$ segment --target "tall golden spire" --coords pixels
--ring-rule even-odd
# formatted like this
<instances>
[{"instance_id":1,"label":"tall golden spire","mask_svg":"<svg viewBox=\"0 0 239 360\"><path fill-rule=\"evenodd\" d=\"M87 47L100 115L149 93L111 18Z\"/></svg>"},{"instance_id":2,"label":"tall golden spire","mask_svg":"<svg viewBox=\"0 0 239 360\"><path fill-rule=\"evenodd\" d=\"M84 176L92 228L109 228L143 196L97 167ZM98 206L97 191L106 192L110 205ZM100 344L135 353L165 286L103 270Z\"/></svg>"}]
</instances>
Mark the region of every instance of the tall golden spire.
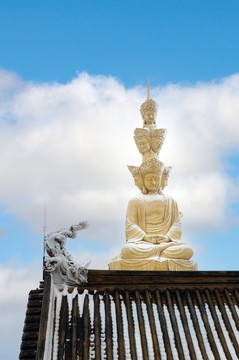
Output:
<instances>
[{"instance_id":1,"label":"tall golden spire","mask_svg":"<svg viewBox=\"0 0 239 360\"><path fill-rule=\"evenodd\" d=\"M150 100L150 92L149 81L149 77L147 77L147 100Z\"/></svg>"}]
</instances>

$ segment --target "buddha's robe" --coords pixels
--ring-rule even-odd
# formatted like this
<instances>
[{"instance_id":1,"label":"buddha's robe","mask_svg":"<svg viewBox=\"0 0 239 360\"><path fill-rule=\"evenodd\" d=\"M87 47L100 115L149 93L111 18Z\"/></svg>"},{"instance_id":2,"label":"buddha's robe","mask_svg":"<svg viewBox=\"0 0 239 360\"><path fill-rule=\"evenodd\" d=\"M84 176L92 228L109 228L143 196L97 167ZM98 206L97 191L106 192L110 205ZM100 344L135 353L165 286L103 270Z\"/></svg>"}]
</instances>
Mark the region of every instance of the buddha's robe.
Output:
<instances>
[{"instance_id":1,"label":"buddha's robe","mask_svg":"<svg viewBox=\"0 0 239 360\"><path fill-rule=\"evenodd\" d=\"M156 194L150 195L145 195L141 194L129 201L126 218L126 244L121 251L121 259L143 259L154 258L158 259L161 257L165 258L189 260L193 254L192 248L190 248L181 241L181 226L180 215L176 201L172 198L168 196ZM159 239L158 243L153 238L157 236L168 236L169 240L167 243L164 239ZM145 239L146 234L154 237L151 239Z\"/></svg>"}]
</instances>

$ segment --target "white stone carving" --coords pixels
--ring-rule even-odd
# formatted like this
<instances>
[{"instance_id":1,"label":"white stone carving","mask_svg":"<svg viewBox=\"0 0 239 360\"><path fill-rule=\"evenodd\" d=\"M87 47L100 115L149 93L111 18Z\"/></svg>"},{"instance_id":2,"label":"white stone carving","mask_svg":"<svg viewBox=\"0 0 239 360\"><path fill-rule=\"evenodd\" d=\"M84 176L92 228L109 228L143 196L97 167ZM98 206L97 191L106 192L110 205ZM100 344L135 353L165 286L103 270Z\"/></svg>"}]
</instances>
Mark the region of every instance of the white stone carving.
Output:
<instances>
[{"instance_id":1,"label":"white stone carving","mask_svg":"<svg viewBox=\"0 0 239 360\"><path fill-rule=\"evenodd\" d=\"M55 284L59 284L74 285L78 283L87 282L87 268L89 263L83 265L75 261L73 257L67 251L65 246L67 238L76 238L78 231L87 228L88 224L87 221L82 221L77 225L73 225L68 228L64 228L60 230L53 233L50 233L45 236L45 245L47 256L44 266L45 271L51 272L53 275L53 280Z\"/></svg>"}]
</instances>

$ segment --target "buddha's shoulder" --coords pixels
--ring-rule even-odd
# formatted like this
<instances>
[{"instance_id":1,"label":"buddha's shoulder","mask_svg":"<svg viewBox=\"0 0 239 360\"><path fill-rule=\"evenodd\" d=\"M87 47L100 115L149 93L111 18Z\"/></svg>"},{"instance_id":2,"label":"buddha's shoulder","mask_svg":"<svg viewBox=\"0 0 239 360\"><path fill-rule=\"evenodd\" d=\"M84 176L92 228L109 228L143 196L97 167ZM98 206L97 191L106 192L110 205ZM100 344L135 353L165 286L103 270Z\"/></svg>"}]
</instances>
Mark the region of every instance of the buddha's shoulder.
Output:
<instances>
[{"instance_id":1,"label":"buddha's shoulder","mask_svg":"<svg viewBox=\"0 0 239 360\"><path fill-rule=\"evenodd\" d=\"M175 201L171 196L163 194L145 194L147 195L141 194L139 194L134 197L130 199L129 204L133 205L134 204L144 203L157 201L164 202L164 201L171 202L175 202Z\"/></svg>"}]
</instances>

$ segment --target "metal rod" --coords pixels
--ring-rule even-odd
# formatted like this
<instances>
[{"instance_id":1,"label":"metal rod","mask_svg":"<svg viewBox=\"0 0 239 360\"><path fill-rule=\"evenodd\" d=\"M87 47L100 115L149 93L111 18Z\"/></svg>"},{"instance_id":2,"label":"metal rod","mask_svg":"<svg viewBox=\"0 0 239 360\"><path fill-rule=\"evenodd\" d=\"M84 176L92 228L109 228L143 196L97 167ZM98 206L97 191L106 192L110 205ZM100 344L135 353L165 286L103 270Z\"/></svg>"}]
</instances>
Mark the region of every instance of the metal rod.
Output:
<instances>
[{"instance_id":1,"label":"metal rod","mask_svg":"<svg viewBox=\"0 0 239 360\"><path fill-rule=\"evenodd\" d=\"M187 342L191 360L197 360L196 354L193 343L189 328L189 327L185 311L179 290L176 290L176 296L180 315L184 330Z\"/></svg>"},{"instance_id":2,"label":"metal rod","mask_svg":"<svg viewBox=\"0 0 239 360\"><path fill-rule=\"evenodd\" d=\"M190 294L191 293L187 290L186 289L185 293L191 317L195 331L197 338L200 350L201 350L201 353L204 360L209 360L204 344L201 332L196 313L194 308Z\"/></svg>"},{"instance_id":3,"label":"metal rod","mask_svg":"<svg viewBox=\"0 0 239 360\"><path fill-rule=\"evenodd\" d=\"M94 295L94 326L95 344L95 359L97 360L101 360L101 337L100 339L101 331L101 326L100 311L99 307L100 305L99 294L97 291Z\"/></svg>"},{"instance_id":4,"label":"metal rod","mask_svg":"<svg viewBox=\"0 0 239 360\"><path fill-rule=\"evenodd\" d=\"M216 360L220 360L221 359L219 354L217 348L211 328L209 324L209 322L208 317L201 298L199 291L196 288L195 292L199 307L199 308L204 325L207 333L207 337L212 351Z\"/></svg>"},{"instance_id":5,"label":"metal rod","mask_svg":"<svg viewBox=\"0 0 239 360\"><path fill-rule=\"evenodd\" d=\"M44 273L46 262L45 258L46 250L46 238L47 222L47 212L46 205L44 205L44 214L43 218L44 216L43 223L43 264L42 262L43 270L43 279L44 277Z\"/></svg>"},{"instance_id":6,"label":"metal rod","mask_svg":"<svg viewBox=\"0 0 239 360\"><path fill-rule=\"evenodd\" d=\"M59 333L58 352L58 359L61 360L65 359L65 355L66 335L66 328L68 321L68 311L67 296L63 296L62 299L61 309L60 314Z\"/></svg>"},{"instance_id":7,"label":"metal rod","mask_svg":"<svg viewBox=\"0 0 239 360\"><path fill-rule=\"evenodd\" d=\"M148 349L147 341L145 331L145 327L143 315L141 306L140 295L138 290L135 291L136 306L138 319L140 332L143 357L144 360L149 360Z\"/></svg>"},{"instance_id":8,"label":"metal rod","mask_svg":"<svg viewBox=\"0 0 239 360\"><path fill-rule=\"evenodd\" d=\"M151 331L152 339L153 343L154 353L155 358L160 360L161 358L159 347L158 339L155 324L154 315L153 313L151 299L150 294L148 290L147 289L145 294L146 296L146 303L149 321Z\"/></svg>"},{"instance_id":9,"label":"metal rod","mask_svg":"<svg viewBox=\"0 0 239 360\"><path fill-rule=\"evenodd\" d=\"M72 317L71 322L72 326L71 333L71 357L72 359L76 359L77 353L77 326L79 314L78 303L78 296L75 296L73 300L72 309Z\"/></svg>"},{"instance_id":10,"label":"metal rod","mask_svg":"<svg viewBox=\"0 0 239 360\"><path fill-rule=\"evenodd\" d=\"M89 349L90 327L90 323L89 304L89 298L87 293L85 296L83 310L83 321L84 327L83 325L84 330L83 345L83 359L89 359Z\"/></svg>"},{"instance_id":11,"label":"metal rod","mask_svg":"<svg viewBox=\"0 0 239 360\"><path fill-rule=\"evenodd\" d=\"M109 291L107 290L106 290L104 295L105 309L105 321L106 349L106 359L111 360L113 360L113 343L112 338L113 340L112 324L111 307Z\"/></svg>"},{"instance_id":12,"label":"metal rod","mask_svg":"<svg viewBox=\"0 0 239 360\"><path fill-rule=\"evenodd\" d=\"M118 354L119 360L125 360L125 347L124 340L123 323L121 307L121 303L119 293L117 289L115 292L115 300L116 314L117 330L118 348Z\"/></svg>"},{"instance_id":13,"label":"metal rod","mask_svg":"<svg viewBox=\"0 0 239 360\"><path fill-rule=\"evenodd\" d=\"M135 333L134 325L134 321L132 311L132 307L129 292L130 291L126 290L125 295L125 302L126 310L128 325L128 331L130 347L130 351L132 360L137 360L137 356L136 347L135 337L134 333Z\"/></svg>"},{"instance_id":14,"label":"metal rod","mask_svg":"<svg viewBox=\"0 0 239 360\"><path fill-rule=\"evenodd\" d=\"M183 351L182 344L178 327L177 322L175 315L171 298L170 293L167 289L166 291L166 298L168 306L168 309L171 321L174 334L176 349L177 347L178 355L180 360L185 360L184 354Z\"/></svg>"},{"instance_id":15,"label":"metal rod","mask_svg":"<svg viewBox=\"0 0 239 360\"><path fill-rule=\"evenodd\" d=\"M171 348L169 336L167 327L166 320L164 314L162 303L160 297L160 295L159 290L156 290L155 293L156 303L157 305L158 315L162 331L165 349L167 354L167 360L173 360L172 350Z\"/></svg>"}]
</instances>

